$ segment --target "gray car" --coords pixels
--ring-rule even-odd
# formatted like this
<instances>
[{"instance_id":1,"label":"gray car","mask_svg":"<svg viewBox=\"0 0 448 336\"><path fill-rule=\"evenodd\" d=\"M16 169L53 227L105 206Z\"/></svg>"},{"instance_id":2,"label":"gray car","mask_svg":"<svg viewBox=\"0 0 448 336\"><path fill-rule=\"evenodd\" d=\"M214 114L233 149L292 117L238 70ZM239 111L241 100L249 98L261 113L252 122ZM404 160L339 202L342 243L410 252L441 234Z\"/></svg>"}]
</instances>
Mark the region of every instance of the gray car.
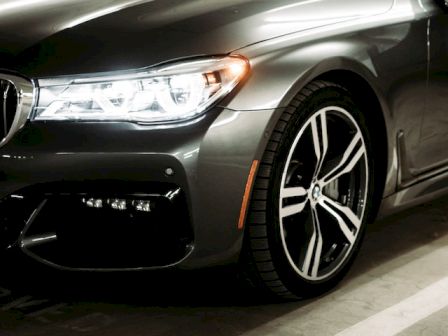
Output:
<instances>
[{"instance_id":1,"label":"gray car","mask_svg":"<svg viewBox=\"0 0 448 336\"><path fill-rule=\"evenodd\" d=\"M367 224L375 219L434 198L448 191L448 114L446 110L448 91L448 20L445 2L432 0L252 0L85 0L37 1L9 0L0 2L0 246L6 256L18 252L60 270L99 271L193 269L239 263L242 276L262 292L282 298L301 298L317 295L333 287L348 270L358 250Z\"/></svg>"}]
</instances>

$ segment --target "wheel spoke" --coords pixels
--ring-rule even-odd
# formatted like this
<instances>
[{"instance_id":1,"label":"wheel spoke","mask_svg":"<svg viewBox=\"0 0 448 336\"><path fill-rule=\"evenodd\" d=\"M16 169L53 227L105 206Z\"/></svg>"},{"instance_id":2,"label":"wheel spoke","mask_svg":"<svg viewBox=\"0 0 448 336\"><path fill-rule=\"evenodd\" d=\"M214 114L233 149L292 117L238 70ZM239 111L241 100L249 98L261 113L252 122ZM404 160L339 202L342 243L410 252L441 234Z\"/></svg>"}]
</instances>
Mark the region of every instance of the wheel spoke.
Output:
<instances>
[{"instance_id":1,"label":"wheel spoke","mask_svg":"<svg viewBox=\"0 0 448 336\"><path fill-rule=\"evenodd\" d=\"M282 199L292 197L296 197L305 196L307 195L307 191L305 188L301 187L292 187L288 188L282 188L281 191L281 197Z\"/></svg>"},{"instance_id":2,"label":"wheel spoke","mask_svg":"<svg viewBox=\"0 0 448 336\"><path fill-rule=\"evenodd\" d=\"M317 114L311 121L311 126L313 139L314 149L317 161L316 168L315 167L314 177L317 177L319 174L324 160L328 149L328 143L327 120L326 113L327 112L323 111ZM321 131L319 133L319 125Z\"/></svg>"},{"instance_id":3,"label":"wheel spoke","mask_svg":"<svg viewBox=\"0 0 448 336\"><path fill-rule=\"evenodd\" d=\"M280 214L282 218L294 215L299 213L303 211L308 201L309 200L305 199L301 202L300 202L282 207ZM293 197L301 197L307 195L307 190L302 187L291 187L287 188L282 188L281 191L280 196L282 200Z\"/></svg>"},{"instance_id":4,"label":"wheel spoke","mask_svg":"<svg viewBox=\"0 0 448 336\"><path fill-rule=\"evenodd\" d=\"M303 265L303 272L312 276L316 277L318 273L322 251L323 244L323 240L321 232L320 225L317 212L314 207L312 210L312 216L314 231L312 236L309 242Z\"/></svg>"},{"instance_id":5,"label":"wheel spoke","mask_svg":"<svg viewBox=\"0 0 448 336\"><path fill-rule=\"evenodd\" d=\"M323 202L323 197L319 203L322 208L326 211L334 218L335 218L342 233L343 233L347 240L351 244L353 244L355 240L356 236L352 231L348 225L340 215L334 210L324 201Z\"/></svg>"},{"instance_id":6,"label":"wheel spoke","mask_svg":"<svg viewBox=\"0 0 448 336\"><path fill-rule=\"evenodd\" d=\"M361 133L358 132L354 137L345 151L341 160L339 164L326 175L322 180L322 185L324 186L339 178L339 177L352 171L358 162L365 153L365 149L364 145L357 146L362 140Z\"/></svg>"},{"instance_id":7,"label":"wheel spoke","mask_svg":"<svg viewBox=\"0 0 448 336\"><path fill-rule=\"evenodd\" d=\"M304 209L308 201L306 198L303 202L283 207L280 211L280 216L283 218L291 216L302 212Z\"/></svg>"},{"instance_id":8,"label":"wheel spoke","mask_svg":"<svg viewBox=\"0 0 448 336\"><path fill-rule=\"evenodd\" d=\"M326 196L322 196L322 201L329 204L331 206L341 212L351 223L356 229L359 229L361 225L361 221L355 213L350 208L339 203Z\"/></svg>"}]
</instances>

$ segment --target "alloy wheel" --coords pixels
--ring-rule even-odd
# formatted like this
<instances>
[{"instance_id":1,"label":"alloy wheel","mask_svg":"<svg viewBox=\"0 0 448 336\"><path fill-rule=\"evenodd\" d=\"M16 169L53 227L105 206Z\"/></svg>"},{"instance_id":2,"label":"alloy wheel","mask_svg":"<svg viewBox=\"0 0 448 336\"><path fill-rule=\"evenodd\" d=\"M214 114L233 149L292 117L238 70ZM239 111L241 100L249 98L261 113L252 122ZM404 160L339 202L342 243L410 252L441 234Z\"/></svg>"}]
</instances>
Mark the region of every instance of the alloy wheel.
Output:
<instances>
[{"instance_id":1,"label":"alloy wheel","mask_svg":"<svg viewBox=\"0 0 448 336\"><path fill-rule=\"evenodd\" d=\"M313 113L302 126L290 148L281 179L279 206L280 237L288 262L298 275L309 281L319 281L324 280L340 269L348 258L357 240L364 217L369 181L368 159L364 136L356 121L348 111L338 106L328 106Z\"/></svg>"}]
</instances>

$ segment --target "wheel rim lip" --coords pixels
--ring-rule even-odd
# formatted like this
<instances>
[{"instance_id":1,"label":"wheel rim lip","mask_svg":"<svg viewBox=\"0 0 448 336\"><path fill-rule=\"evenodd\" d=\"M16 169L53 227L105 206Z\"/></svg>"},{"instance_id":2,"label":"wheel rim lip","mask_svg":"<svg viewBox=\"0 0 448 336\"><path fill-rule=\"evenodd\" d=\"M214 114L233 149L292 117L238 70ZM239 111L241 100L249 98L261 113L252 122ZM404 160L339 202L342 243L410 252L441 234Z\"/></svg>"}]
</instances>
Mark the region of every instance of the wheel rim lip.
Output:
<instances>
[{"instance_id":1,"label":"wheel rim lip","mask_svg":"<svg viewBox=\"0 0 448 336\"><path fill-rule=\"evenodd\" d=\"M367 152L364 136L355 118L344 108L336 106L328 106L314 112L307 120L305 124L302 126L289 150L288 156L283 170L281 182L281 188L285 187L288 169L289 165L290 167L292 157L301 138L310 125L314 117L320 113L335 112L339 112L351 122L351 126L354 126L356 130L361 136L361 140L364 151L363 158L365 170L364 193L362 198L363 206L359 217L361 224L364 219L369 182L369 176ZM327 279L340 270L342 265L346 262L348 257L356 244L358 240L360 229L357 230L353 243L349 245L349 248L345 250L342 258L341 258L342 252L338 257L340 260L337 265L331 267L332 270L322 275L311 276L302 271L294 261L289 251L287 242L286 241L285 230L283 221L284 217L282 217L280 212L283 206L283 199L280 195L279 200L279 208L280 235L284 251L289 263L297 274L307 280L314 281L321 281ZM317 185L313 182L307 192L307 206L310 201L310 196L312 193L312 189ZM321 187L321 192L323 191L323 187ZM318 203L318 199L314 202Z\"/></svg>"}]
</instances>

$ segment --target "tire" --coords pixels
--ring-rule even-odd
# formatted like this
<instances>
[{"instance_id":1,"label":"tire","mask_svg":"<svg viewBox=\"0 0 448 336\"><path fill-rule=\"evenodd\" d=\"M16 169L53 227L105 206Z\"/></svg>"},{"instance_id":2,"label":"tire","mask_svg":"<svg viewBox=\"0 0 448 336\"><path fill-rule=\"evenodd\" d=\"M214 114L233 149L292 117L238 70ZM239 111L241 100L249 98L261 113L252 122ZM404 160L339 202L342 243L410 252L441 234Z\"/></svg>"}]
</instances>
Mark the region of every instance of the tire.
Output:
<instances>
[{"instance_id":1,"label":"tire","mask_svg":"<svg viewBox=\"0 0 448 336\"><path fill-rule=\"evenodd\" d=\"M255 182L246 223L246 230L241 259L245 277L256 288L276 297L287 299L307 298L319 295L333 288L346 274L356 255L364 235L367 220L373 201L374 172L369 135L363 116L350 92L336 84L323 81L314 81L305 87L283 113L271 136L261 161Z\"/></svg>"}]
</instances>

